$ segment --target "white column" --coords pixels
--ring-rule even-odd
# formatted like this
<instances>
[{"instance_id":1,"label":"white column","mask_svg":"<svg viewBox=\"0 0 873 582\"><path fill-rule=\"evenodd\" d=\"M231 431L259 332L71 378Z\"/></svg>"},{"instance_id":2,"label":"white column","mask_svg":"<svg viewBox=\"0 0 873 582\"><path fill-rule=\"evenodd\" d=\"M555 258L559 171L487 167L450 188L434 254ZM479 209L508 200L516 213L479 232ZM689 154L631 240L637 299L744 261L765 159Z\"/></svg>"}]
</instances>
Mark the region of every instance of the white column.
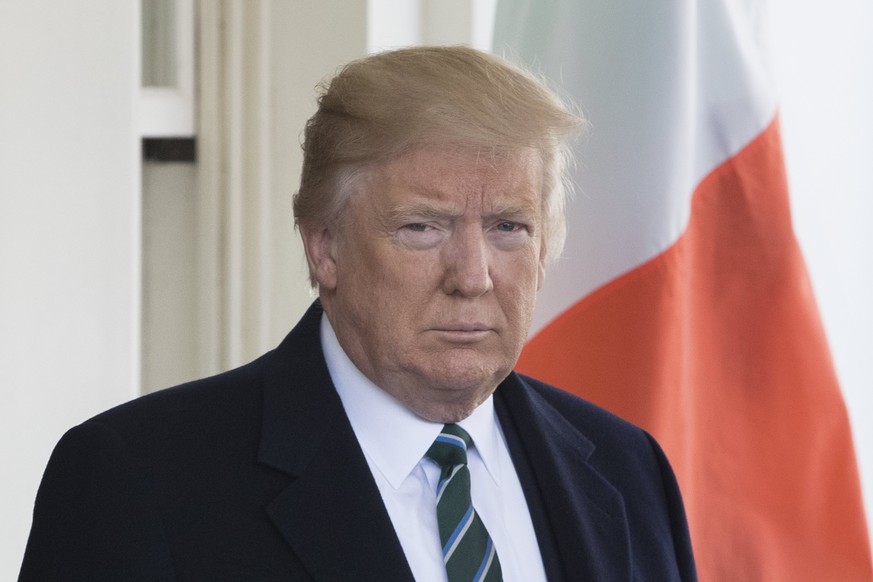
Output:
<instances>
[{"instance_id":1,"label":"white column","mask_svg":"<svg viewBox=\"0 0 873 582\"><path fill-rule=\"evenodd\" d=\"M52 447L67 428L138 393L139 366L139 260L140 158L135 109L139 80L139 2L135 0L97 0L69 3L46 0L29 0L25 2L4 1L0 7L0 392L0 457L3 463L0 503L0 580L16 579L30 525L34 496Z\"/></svg>"},{"instance_id":2,"label":"white column","mask_svg":"<svg viewBox=\"0 0 873 582\"><path fill-rule=\"evenodd\" d=\"M226 0L201 3L200 58L200 110L198 134L198 285L200 289L198 320L201 374L212 373L248 361L277 344L312 301L302 247L293 226L291 198L298 185L302 157L300 143L305 122L315 109L315 86L344 63L366 54L366 0L322 0L318 2L296 2L289 0Z\"/></svg>"}]
</instances>

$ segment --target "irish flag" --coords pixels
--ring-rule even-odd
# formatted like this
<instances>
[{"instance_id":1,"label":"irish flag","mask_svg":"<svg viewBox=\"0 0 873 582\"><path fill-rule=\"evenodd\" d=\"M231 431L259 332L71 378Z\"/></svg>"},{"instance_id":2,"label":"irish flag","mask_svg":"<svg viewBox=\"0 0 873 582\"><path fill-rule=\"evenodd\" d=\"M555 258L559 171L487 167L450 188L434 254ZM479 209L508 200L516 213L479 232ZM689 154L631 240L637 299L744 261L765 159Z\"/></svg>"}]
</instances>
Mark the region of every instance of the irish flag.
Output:
<instances>
[{"instance_id":1,"label":"irish flag","mask_svg":"<svg viewBox=\"0 0 873 582\"><path fill-rule=\"evenodd\" d=\"M543 73L580 105L591 125L576 167L577 195L568 212L569 233L564 256L546 278L533 334L519 361L518 369L579 394L650 430L666 449L682 486L701 581L871 581L873 571L849 424L805 267L793 232L781 146L778 108L768 65L762 0L499 0L494 50Z\"/></svg>"}]
</instances>

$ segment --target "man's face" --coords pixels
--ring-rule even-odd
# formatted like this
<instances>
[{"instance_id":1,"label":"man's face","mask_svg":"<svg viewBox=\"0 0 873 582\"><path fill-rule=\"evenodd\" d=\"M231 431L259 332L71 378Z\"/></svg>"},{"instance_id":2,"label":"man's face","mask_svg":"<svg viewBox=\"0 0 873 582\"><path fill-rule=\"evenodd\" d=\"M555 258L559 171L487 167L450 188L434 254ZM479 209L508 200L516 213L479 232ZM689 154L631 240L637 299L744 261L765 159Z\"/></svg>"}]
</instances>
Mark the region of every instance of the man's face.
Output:
<instances>
[{"instance_id":1,"label":"man's face","mask_svg":"<svg viewBox=\"0 0 873 582\"><path fill-rule=\"evenodd\" d=\"M322 303L341 344L355 365L371 380L422 417L439 423L461 420L488 397L514 366L529 330L536 293L543 281L542 230L542 171L538 156L528 151L493 156L436 149L420 149L376 168L364 188L350 196L340 231L304 231L307 253L318 280Z\"/></svg>"}]
</instances>

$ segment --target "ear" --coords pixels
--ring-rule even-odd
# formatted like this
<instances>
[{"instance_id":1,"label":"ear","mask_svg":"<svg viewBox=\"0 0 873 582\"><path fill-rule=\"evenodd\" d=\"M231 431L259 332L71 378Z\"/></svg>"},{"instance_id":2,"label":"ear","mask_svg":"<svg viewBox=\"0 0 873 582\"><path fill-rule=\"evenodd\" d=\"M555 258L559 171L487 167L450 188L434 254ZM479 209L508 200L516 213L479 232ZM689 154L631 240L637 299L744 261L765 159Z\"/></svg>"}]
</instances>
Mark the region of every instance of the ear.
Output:
<instances>
[{"instance_id":1,"label":"ear","mask_svg":"<svg viewBox=\"0 0 873 582\"><path fill-rule=\"evenodd\" d=\"M325 226L319 227L301 227L301 234L310 271L321 289L332 290L336 287L336 258L335 237L329 228Z\"/></svg>"}]
</instances>

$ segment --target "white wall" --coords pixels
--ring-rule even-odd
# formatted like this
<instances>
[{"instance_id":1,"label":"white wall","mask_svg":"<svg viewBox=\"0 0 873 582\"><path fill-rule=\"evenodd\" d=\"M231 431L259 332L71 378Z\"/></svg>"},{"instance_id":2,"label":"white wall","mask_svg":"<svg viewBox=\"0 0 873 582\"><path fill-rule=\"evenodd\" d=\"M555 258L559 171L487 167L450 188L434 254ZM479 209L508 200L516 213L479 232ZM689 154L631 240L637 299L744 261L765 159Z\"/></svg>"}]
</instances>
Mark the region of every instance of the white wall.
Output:
<instances>
[{"instance_id":1,"label":"white wall","mask_svg":"<svg viewBox=\"0 0 873 582\"><path fill-rule=\"evenodd\" d=\"M138 362L139 214L139 155L133 104L138 80L138 0L93 0L70 3L47 0L0 0L0 392L0 462L3 467L0 492L0 580L16 579L38 483L53 445L67 428L137 393Z\"/></svg>"},{"instance_id":2,"label":"white wall","mask_svg":"<svg viewBox=\"0 0 873 582\"><path fill-rule=\"evenodd\" d=\"M367 19L368 51L373 52L417 44L469 44L482 50L490 50L492 38L497 0L367 0Z\"/></svg>"}]
</instances>

